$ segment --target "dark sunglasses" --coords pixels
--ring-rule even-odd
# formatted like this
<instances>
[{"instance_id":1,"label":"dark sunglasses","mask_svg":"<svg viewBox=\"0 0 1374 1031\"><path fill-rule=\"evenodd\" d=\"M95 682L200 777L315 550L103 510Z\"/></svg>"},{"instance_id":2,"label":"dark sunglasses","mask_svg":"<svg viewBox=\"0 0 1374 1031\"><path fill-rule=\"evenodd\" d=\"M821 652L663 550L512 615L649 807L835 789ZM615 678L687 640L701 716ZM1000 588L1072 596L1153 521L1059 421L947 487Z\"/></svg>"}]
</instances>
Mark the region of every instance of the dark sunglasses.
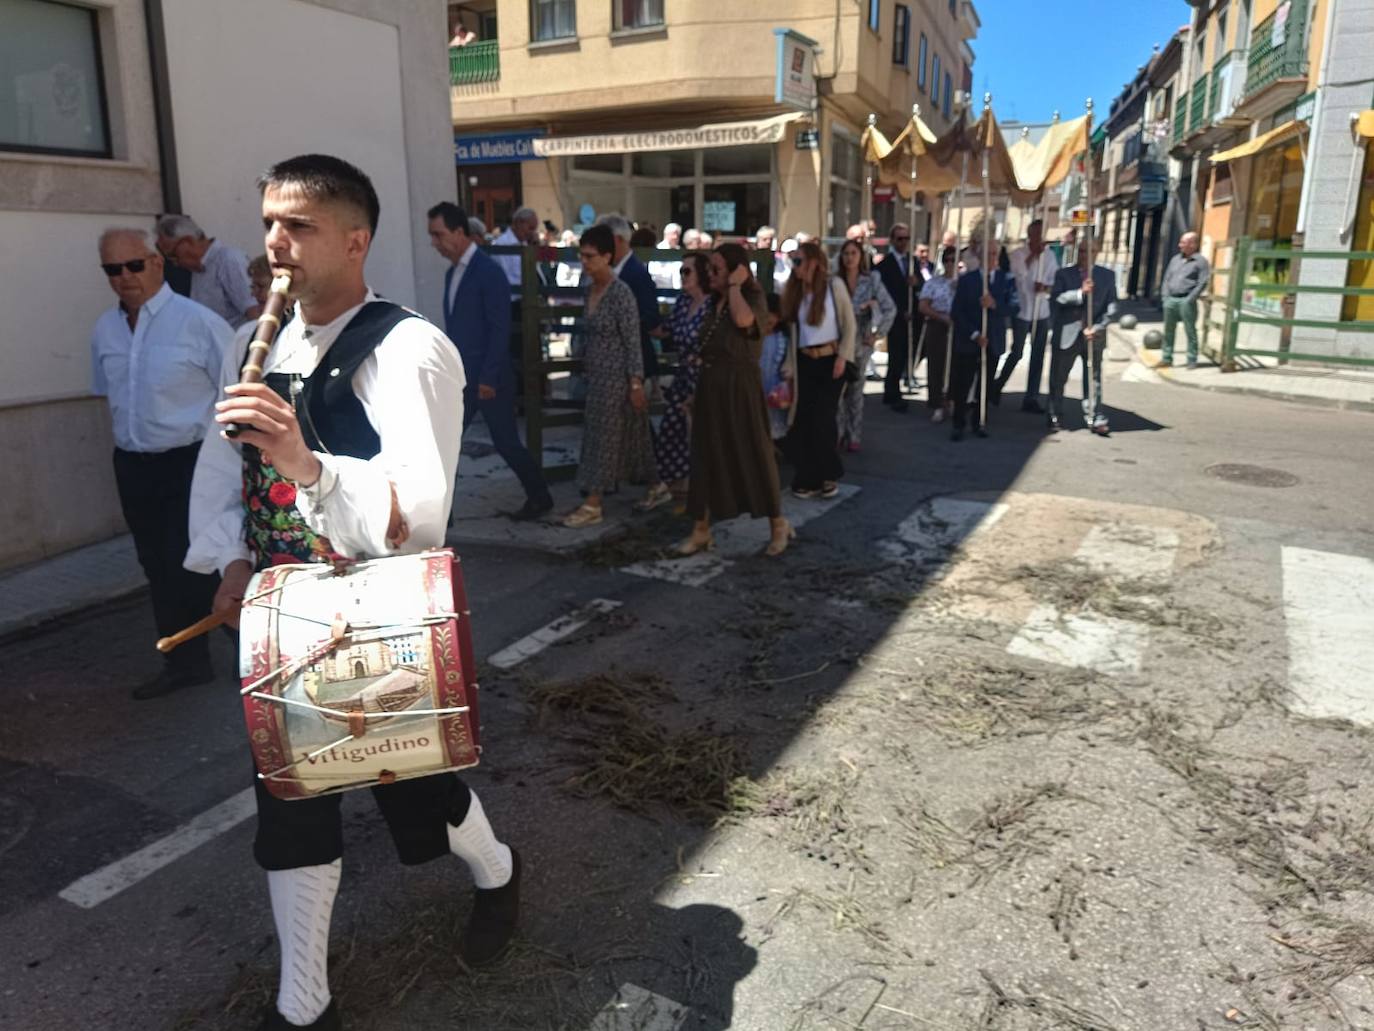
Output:
<instances>
[{"instance_id":1,"label":"dark sunglasses","mask_svg":"<svg viewBox=\"0 0 1374 1031\"><path fill-rule=\"evenodd\" d=\"M106 276L112 278L119 276L126 268L130 273L139 274L143 272L149 259L145 258L140 258L121 263L102 263L100 267Z\"/></svg>"}]
</instances>

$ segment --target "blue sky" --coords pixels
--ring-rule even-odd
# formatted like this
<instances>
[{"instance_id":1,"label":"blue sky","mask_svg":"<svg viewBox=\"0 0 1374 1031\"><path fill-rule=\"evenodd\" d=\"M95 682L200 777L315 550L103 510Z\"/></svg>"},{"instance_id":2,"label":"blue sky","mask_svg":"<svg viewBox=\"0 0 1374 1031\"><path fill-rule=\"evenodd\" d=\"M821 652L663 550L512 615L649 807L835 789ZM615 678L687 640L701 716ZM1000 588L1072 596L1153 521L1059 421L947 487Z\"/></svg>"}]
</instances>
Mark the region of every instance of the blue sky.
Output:
<instances>
[{"instance_id":1,"label":"blue sky","mask_svg":"<svg viewBox=\"0 0 1374 1031\"><path fill-rule=\"evenodd\" d=\"M1048 121L1056 108L1065 119L1084 113L1084 100L1090 96L1094 99L1096 121L1103 119L1122 87L1150 57L1154 43L1164 46L1177 28L1187 23L1192 9L1184 0L974 0L982 25L972 44L976 57L973 72L974 111L980 110L983 92L992 91L994 110L999 120Z\"/></svg>"}]
</instances>

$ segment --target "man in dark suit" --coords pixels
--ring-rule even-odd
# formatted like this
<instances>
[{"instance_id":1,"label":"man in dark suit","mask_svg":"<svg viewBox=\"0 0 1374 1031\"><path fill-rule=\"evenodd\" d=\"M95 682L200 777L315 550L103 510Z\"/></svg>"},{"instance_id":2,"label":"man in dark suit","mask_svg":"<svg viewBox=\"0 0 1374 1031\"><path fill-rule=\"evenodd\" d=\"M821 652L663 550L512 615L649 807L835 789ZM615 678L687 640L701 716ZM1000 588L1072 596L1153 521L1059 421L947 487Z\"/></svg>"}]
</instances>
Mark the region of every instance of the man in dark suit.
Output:
<instances>
[{"instance_id":1,"label":"man in dark suit","mask_svg":"<svg viewBox=\"0 0 1374 1031\"><path fill-rule=\"evenodd\" d=\"M876 266L883 284L897 306L897 316L887 336L887 369L884 384L883 402L897 412L907 411L908 404L902 396L901 383L907 371L913 324L913 294L918 293L924 281L915 267L909 251L911 239L910 227L903 223L895 223L891 229L889 239L890 252Z\"/></svg>"},{"instance_id":2,"label":"man in dark suit","mask_svg":"<svg viewBox=\"0 0 1374 1031\"><path fill-rule=\"evenodd\" d=\"M631 250L630 244L633 228L627 219L617 214L608 214L600 217L596 223L610 228L615 239L615 251L613 257L613 269L617 277L629 287L635 298L639 316L645 384L650 384L659 372L658 352L651 334L662 322L656 287L649 269Z\"/></svg>"},{"instance_id":3,"label":"man in dark suit","mask_svg":"<svg viewBox=\"0 0 1374 1031\"><path fill-rule=\"evenodd\" d=\"M444 309L445 331L458 348L467 378L464 390L464 430L480 411L491 435L493 446L519 479L526 494L525 505L511 516L518 520L533 519L553 509L553 501L538 465L521 441L516 423L514 374L509 347L511 317L509 281L500 266L484 252L469 233L467 212L450 202L441 202L428 211L428 231L433 247L453 264L445 275Z\"/></svg>"},{"instance_id":4,"label":"man in dark suit","mask_svg":"<svg viewBox=\"0 0 1374 1031\"><path fill-rule=\"evenodd\" d=\"M1015 312L1014 281L1010 273L998 268L999 246L995 239L990 239L979 255L979 267L959 276L953 304L951 391L954 407L951 429L951 440L962 440L966 416L971 411L972 432L979 437L989 436L980 419L982 376L986 351L986 370L990 378L1004 347L1005 329ZM984 311L987 319L985 332L983 324ZM983 285L985 273L987 277L986 292Z\"/></svg>"},{"instance_id":5,"label":"man in dark suit","mask_svg":"<svg viewBox=\"0 0 1374 1031\"><path fill-rule=\"evenodd\" d=\"M1083 409L1085 424L1098 436L1108 436L1109 426L1102 404L1102 372L1108 323L1115 313L1117 302L1115 275L1102 265L1094 265L1088 276L1088 246L1079 247L1076 263L1061 269L1055 274L1051 290L1052 313L1050 389L1047 415L1049 431L1059 430L1065 384L1076 358L1083 359ZM1091 301L1091 319L1087 313Z\"/></svg>"}]
</instances>

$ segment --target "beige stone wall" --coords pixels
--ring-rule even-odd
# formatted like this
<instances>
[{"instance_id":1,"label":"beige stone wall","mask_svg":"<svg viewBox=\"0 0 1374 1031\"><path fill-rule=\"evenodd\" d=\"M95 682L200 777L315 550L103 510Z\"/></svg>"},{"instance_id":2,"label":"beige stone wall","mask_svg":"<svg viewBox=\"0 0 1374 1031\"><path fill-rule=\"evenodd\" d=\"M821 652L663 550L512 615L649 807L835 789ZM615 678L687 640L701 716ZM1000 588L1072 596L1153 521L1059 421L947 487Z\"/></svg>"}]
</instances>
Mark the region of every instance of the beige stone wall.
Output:
<instances>
[{"instance_id":1,"label":"beige stone wall","mask_svg":"<svg viewBox=\"0 0 1374 1031\"><path fill-rule=\"evenodd\" d=\"M124 529L115 491L111 460L113 446L108 411L103 399L88 398L0 408L0 439L6 440L6 459L0 467L0 518L10 531L0 537L0 568L28 562L111 537Z\"/></svg>"}]
</instances>

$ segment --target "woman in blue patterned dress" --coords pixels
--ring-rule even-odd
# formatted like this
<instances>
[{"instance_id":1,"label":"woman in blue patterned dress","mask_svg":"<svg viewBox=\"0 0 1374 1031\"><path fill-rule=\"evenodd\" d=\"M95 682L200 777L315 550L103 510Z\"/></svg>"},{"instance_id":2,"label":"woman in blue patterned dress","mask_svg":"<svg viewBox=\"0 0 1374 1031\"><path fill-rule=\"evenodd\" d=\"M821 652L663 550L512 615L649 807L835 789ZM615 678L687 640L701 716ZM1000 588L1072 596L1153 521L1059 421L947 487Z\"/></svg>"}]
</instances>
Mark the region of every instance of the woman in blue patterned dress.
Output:
<instances>
[{"instance_id":1,"label":"woman in blue patterned dress","mask_svg":"<svg viewBox=\"0 0 1374 1031\"><path fill-rule=\"evenodd\" d=\"M709 308L706 283L709 264L706 253L698 251L685 256L680 268L681 292L665 326L654 334L670 338L680 357L670 385L664 393L665 410L654 442L658 480L636 507L639 511L649 511L671 500L673 490L683 491L690 469L690 411L701 369L700 336L702 325Z\"/></svg>"}]
</instances>

